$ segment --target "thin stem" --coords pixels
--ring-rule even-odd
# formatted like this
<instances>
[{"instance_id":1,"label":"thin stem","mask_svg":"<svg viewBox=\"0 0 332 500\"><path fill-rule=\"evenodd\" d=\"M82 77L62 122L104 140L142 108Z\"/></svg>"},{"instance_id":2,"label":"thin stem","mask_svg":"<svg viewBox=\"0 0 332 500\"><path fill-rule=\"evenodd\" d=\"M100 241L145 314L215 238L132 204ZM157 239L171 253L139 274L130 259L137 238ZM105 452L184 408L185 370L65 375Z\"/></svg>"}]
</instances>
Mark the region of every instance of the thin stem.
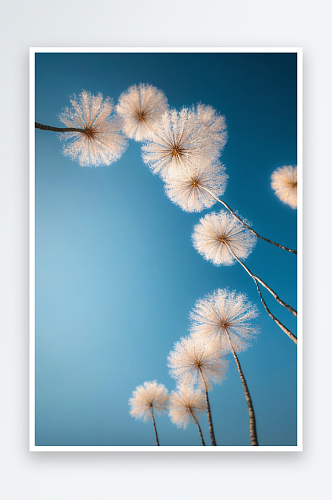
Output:
<instances>
[{"instance_id":1,"label":"thin stem","mask_svg":"<svg viewBox=\"0 0 332 500\"><path fill-rule=\"evenodd\" d=\"M201 440L203 446L205 446L205 444L201 429L200 425L199 424L198 420L192 411L191 409L190 412L198 428L199 433Z\"/></svg>"},{"instance_id":2,"label":"thin stem","mask_svg":"<svg viewBox=\"0 0 332 500\"><path fill-rule=\"evenodd\" d=\"M255 282L256 286L262 302L265 309L268 313L269 315L276 323L289 337L292 340L297 344L297 338L273 315L267 306L265 300L264 300L259 286L257 277L253 275L250 271L237 257L232 251L226 243L227 246L230 251L233 255L236 260L242 265Z\"/></svg>"},{"instance_id":3,"label":"thin stem","mask_svg":"<svg viewBox=\"0 0 332 500\"><path fill-rule=\"evenodd\" d=\"M296 345L297 343L297 337L292 334L278 319L274 316L268 308L262 296L261 291L257 282L258 281L255 281L257 289L264 307L268 313L269 315L276 323L289 337Z\"/></svg>"},{"instance_id":4,"label":"thin stem","mask_svg":"<svg viewBox=\"0 0 332 500\"><path fill-rule=\"evenodd\" d=\"M153 408L151 406L151 416L154 428L156 441L156 445L159 446L159 442L158 437L156 426L153 412Z\"/></svg>"},{"instance_id":5,"label":"thin stem","mask_svg":"<svg viewBox=\"0 0 332 500\"><path fill-rule=\"evenodd\" d=\"M279 304L280 304L284 307L296 317L297 317L297 311L280 299L276 293L262 280L257 276L252 274L250 270L245 265L236 255L232 250L226 241L224 241L225 244L230 252L233 256L241 265L255 281L257 281L267 289Z\"/></svg>"},{"instance_id":6,"label":"thin stem","mask_svg":"<svg viewBox=\"0 0 332 500\"><path fill-rule=\"evenodd\" d=\"M258 446L258 443L256 427L256 422L254 410L252 403L251 397L249 391L245 378L242 371L240 363L236 354L229 335L227 329L224 330L227 336L230 346L232 352L239 372L244 392L248 408L249 416L250 436L251 442L251 446Z\"/></svg>"},{"instance_id":7,"label":"thin stem","mask_svg":"<svg viewBox=\"0 0 332 500\"><path fill-rule=\"evenodd\" d=\"M37 128L43 130L58 132L77 132L84 133L85 131L85 129L76 128L72 128L64 127L62 128L49 126L40 124L36 122L35 123L35 128Z\"/></svg>"},{"instance_id":8,"label":"thin stem","mask_svg":"<svg viewBox=\"0 0 332 500\"><path fill-rule=\"evenodd\" d=\"M241 224L249 230L257 237L267 242L287 251L292 253L297 254L297 251L284 246L279 244L259 235L258 233L243 221L242 220L225 202L217 197L208 189L202 186L199 187L204 190L210 194L213 198L224 206Z\"/></svg>"},{"instance_id":9,"label":"thin stem","mask_svg":"<svg viewBox=\"0 0 332 500\"><path fill-rule=\"evenodd\" d=\"M200 367L198 367L203 383L204 387L205 395L207 410L209 429L211 440L211 444L212 446L216 446L214 431L212 420L212 418L209 401L208 392L206 382L202 373L202 371Z\"/></svg>"}]
</instances>

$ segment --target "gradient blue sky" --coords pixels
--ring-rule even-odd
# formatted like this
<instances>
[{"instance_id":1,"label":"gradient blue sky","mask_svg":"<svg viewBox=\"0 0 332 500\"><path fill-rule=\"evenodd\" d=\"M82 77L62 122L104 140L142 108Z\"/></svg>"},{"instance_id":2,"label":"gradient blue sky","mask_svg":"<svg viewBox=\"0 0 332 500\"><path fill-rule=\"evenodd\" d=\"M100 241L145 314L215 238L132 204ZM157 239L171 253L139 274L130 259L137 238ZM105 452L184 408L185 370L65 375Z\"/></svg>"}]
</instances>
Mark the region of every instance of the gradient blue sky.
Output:
<instances>
[{"instance_id":1,"label":"gradient blue sky","mask_svg":"<svg viewBox=\"0 0 332 500\"><path fill-rule=\"evenodd\" d=\"M129 414L128 401L137 385L155 379L172 391L176 383L169 377L166 359L176 341L188 334L188 315L198 299L220 287L243 292L260 310L258 321L261 332L253 346L239 356L255 407L259 444L265 446L296 445L296 346L267 315L260 301L254 283L239 265L218 268L203 259L191 245L192 228L206 212L219 211L218 205L199 214L187 214L165 197L162 181L151 173L141 160L139 143L131 141L122 159L108 167L84 168L61 154L62 143L56 133L36 130L36 445L52 446L91 445L155 445L153 424L135 420ZM270 175L278 167L296 163L296 54L100 54L36 53L36 122L60 127L57 115L69 103L69 96L86 90L112 97L116 103L120 94L132 84L151 83L164 91L172 108L199 102L213 106L226 117L229 139L222 156L229 176L228 187L222 199L249 220L260 234L292 248L296 248L296 211L280 202L270 187ZM217 445L250 445L247 406L234 360L230 357L227 379L210 393ZM296 308L296 256L259 240L255 249L246 262L247 266L270 285L284 300ZM176 428L166 415L156 419L161 445L201 445L197 429L193 424L185 430ZM296 319L268 294L264 294L267 303L278 318L295 333ZM207 419L202 417L202 427L205 438L209 442Z\"/></svg>"}]
</instances>

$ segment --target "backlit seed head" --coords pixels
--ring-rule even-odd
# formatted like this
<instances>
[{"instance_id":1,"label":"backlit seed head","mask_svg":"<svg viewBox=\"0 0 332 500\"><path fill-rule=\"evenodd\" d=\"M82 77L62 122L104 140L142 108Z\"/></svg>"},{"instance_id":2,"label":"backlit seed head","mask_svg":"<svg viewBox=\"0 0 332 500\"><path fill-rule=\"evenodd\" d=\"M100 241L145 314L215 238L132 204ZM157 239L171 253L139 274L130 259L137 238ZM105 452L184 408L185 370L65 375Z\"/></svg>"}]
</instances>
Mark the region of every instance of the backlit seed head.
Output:
<instances>
[{"instance_id":1,"label":"backlit seed head","mask_svg":"<svg viewBox=\"0 0 332 500\"><path fill-rule=\"evenodd\" d=\"M81 132L76 132L60 133L59 138L70 141L63 148L64 155L68 156L73 160L77 160L81 166L96 166L109 165L120 158L127 146L127 142L121 133L121 125L119 117L112 115L113 107L112 101L108 98L104 99L101 93L95 96L86 91L82 91L78 99L74 94L70 99L73 108L66 108L60 113L59 118L68 128L74 128L81 129Z\"/></svg>"},{"instance_id":2,"label":"backlit seed head","mask_svg":"<svg viewBox=\"0 0 332 500\"><path fill-rule=\"evenodd\" d=\"M196 250L207 260L218 266L223 265L232 265L237 261L232 254L232 251L239 259L244 260L251 253L256 243L256 237L247 229L232 215L222 210L218 213L211 213L200 219L199 223L194 227L194 231L192 237L193 244Z\"/></svg>"},{"instance_id":3,"label":"backlit seed head","mask_svg":"<svg viewBox=\"0 0 332 500\"><path fill-rule=\"evenodd\" d=\"M139 83L139 85L133 85L120 95L118 104L116 107L117 114L122 117L122 128L124 132L128 137L137 141L141 141L147 138L151 132L156 122L168 109L167 99L163 92L152 85Z\"/></svg>"},{"instance_id":4,"label":"backlit seed head","mask_svg":"<svg viewBox=\"0 0 332 500\"><path fill-rule=\"evenodd\" d=\"M142 385L137 387L129 401L130 408L131 406L130 414L137 419L142 419L146 421L152 417L152 413L161 414L166 412L169 397L168 392L164 385L156 383L158 382L156 381L146 382Z\"/></svg>"},{"instance_id":5,"label":"backlit seed head","mask_svg":"<svg viewBox=\"0 0 332 500\"><path fill-rule=\"evenodd\" d=\"M258 309L248 301L246 295L241 293L231 292L227 289L219 289L214 292L198 300L190 314L191 325L190 330L193 337L198 336L205 338L215 338L220 340L223 350L230 351L230 339L235 351L239 352L245 349L251 344L251 340L259 333L259 327L251 321L258 316Z\"/></svg>"},{"instance_id":6,"label":"backlit seed head","mask_svg":"<svg viewBox=\"0 0 332 500\"><path fill-rule=\"evenodd\" d=\"M283 166L274 171L271 177L271 186L278 198L284 203L288 205L293 208L297 208L297 167L289 166Z\"/></svg>"}]
</instances>

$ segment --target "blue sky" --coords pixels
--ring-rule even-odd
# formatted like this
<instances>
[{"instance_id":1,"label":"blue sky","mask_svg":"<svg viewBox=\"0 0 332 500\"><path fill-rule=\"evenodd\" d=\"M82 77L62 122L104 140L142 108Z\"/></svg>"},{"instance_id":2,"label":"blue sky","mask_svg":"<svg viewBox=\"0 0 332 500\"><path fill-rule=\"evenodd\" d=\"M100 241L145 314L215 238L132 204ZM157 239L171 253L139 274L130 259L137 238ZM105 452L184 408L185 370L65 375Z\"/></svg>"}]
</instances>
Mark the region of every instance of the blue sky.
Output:
<instances>
[{"instance_id":1,"label":"blue sky","mask_svg":"<svg viewBox=\"0 0 332 500\"><path fill-rule=\"evenodd\" d=\"M132 141L120 160L108 167L84 168L61 154L62 145L56 133L36 130L36 445L68 445L155 445L152 424L134 420L129 414L128 401L137 385L155 379L172 391L176 385L167 372L166 359L175 342L188 334L189 314L197 299L220 287L243 292L260 310L258 321L261 332L253 346L239 356L255 408L259 445L296 445L296 346L267 315L260 301L254 283L239 265L218 268L203 259L191 245L192 228L206 212L219 211L217 204L199 214L186 214L165 196L161 179L153 175L141 159L140 144ZM270 187L271 172L282 165L296 165L296 54L36 54L36 122L61 127L57 114L69 104L69 96L85 90L113 98L116 103L120 94L132 84L151 83L164 91L172 108L199 102L213 106L226 117L229 138L222 156L229 179L223 200L251 222L259 234L292 248L296 248L296 211L280 202ZM210 398L217 445L250 445L247 406L234 360L230 357L227 380L214 387ZM259 240L245 264L272 287L282 299L296 308L296 256ZM197 429L193 424L185 430L176 428L166 415L156 419L161 445L201 445ZM268 294L263 295L276 316L295 334L295 318ZM202 429L209 443L207 419L202 417Z\"/></svg>"}]
</instances>

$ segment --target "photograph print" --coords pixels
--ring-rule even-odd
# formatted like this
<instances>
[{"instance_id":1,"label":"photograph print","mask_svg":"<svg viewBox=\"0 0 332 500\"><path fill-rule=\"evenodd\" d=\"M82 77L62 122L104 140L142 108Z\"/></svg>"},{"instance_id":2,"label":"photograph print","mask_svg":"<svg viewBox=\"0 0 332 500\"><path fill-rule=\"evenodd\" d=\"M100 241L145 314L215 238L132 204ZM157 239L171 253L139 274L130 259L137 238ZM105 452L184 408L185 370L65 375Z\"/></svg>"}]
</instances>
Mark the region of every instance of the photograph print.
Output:
<instances>
[{"instance_id":1,"label":"photograph print","mask_svg":"<svg viewBox=\"0 0 332 500\"><path fill-rule=\"evenodd\" d=\"M301 193L302 171L302 49L69 49L31 48L30 57L30 451L302 451L302 197ZM298 206L297 171L300 185Z\"/></svg>"}]
</instances>

